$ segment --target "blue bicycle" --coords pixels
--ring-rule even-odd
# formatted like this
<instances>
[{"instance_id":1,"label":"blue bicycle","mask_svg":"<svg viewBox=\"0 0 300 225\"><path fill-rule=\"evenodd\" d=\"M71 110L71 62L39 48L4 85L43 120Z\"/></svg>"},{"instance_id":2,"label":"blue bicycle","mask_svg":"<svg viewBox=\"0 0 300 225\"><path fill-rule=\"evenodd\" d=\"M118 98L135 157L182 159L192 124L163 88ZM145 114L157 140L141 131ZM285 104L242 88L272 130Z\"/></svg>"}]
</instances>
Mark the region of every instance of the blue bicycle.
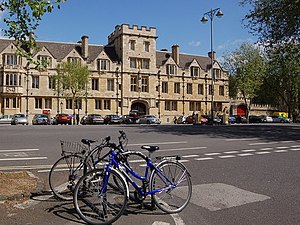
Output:
<instances>
[{"instance_id":1,"label":"blue bicycle","mask_svg":"<svg viewBox=\"0 0 300 225\"><path fill-rule=\"evenodd\" d=\"M151 196L152 202L160 209L167 213L177 213L183 210L189 203L192 193L192 185L189 172L185 166L179 161L180 157L161 157L158 164L153 163L150 157L151 154L160 148L157 146L142 146L141 148L149 152L149 156L146 156L142 153L133 151L123 152L115 143L109 143L110 150L108 153L109 159L105 167L92 170L80 178L75 187L73 199L75 208L81 218L89 224L100 225L107 225L112 223L118 219L123 213L126 208L130 194L129 184L135 190L134 193L135 198L142 202L147 196ZM144 165L144 171L142 175L133 169L133 164L142 164ZM130 160L135 156L140 160ZM137 184L136 179L142 181Z\"/></svg>"}]
</instances>

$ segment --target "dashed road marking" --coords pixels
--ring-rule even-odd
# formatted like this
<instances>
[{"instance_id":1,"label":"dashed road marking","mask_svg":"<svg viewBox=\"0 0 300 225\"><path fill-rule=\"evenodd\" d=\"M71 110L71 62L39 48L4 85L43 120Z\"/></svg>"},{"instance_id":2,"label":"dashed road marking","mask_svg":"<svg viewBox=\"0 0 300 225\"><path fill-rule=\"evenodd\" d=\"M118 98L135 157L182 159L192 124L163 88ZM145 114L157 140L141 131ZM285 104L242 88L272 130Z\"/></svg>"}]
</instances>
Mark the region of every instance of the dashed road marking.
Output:
<instances>
[{"instance_id":1,"label":"dashed road marking","mask_svg":"<svg viewBox=\"0 0 300 225\"><path fill-rule=\"evenodd\" d=\"M265 151L272 150L274 149L269 147L267 148L262 148L259 150Z\"/></svg>"},{"instance_id":2,"label":"dashed road marking","mask_svg":"<svg viewBox=\"0 0 300 225\"><path fill-rule=\"evenodd\" d=\"M222 153L228 154L232 154L239 153L239 151L226 151L228 152L224 152Z\"/></svg>"},{"instance_id":3,"label":"dashed road marking","mask_svg":"<svg viewBox=\"0 0 300 225\"><path fill-rule=\"evenodd\" d=\"M4 158L0 159L0 161L13 161L28 160L43 160L48 158L46 157L30 157L28 158Z\"/></svg>"},{"instance_id":4,"label":"dashed road marking","mask_svg":"<svg viewBox=\"0 0 300 225\"><path fill-rule=\"evenodd\" d=\"M261 142L257 143L251 143L247 145L253 146L258 145L262 145L275 144L280 143L278 142Z\"/></svg>"},{"instance_id":5,"label":"dashed road marking","mask_svg":"<svg viewBox=\"0 0 300 225\"><path fill-rule=\"evenodd\" d=\"M201 158L195 158L195 160L200 161L211 160L215 158L209 157L203 157Z\"/></svg>"},{"instance_id":6,"label":"dashed road marking","mask_svg":"<svg viewBox=\"0 0 300 225\"><path fill-rule=\"evenodd\" d=\"M256 152L256 150L252 149L248 149L244 150L241 150L241 152Z\"/></svg>"},{"instance_id":7,"label":"dashed road marking","mask_svg":"<svg viewBox=\"0 0 300 225\"><path fill-rule=\"evenodd\" d=\"M233 158L237 156L234 155L227 155L223 156L218 156L218 157L223 159L224 157L224 159L227 158Z\"/></svg>"},{"instance_id":8,"label":"dashed road marking","mask_svg":"<svg viewBox=\"0 0 300 225\"><path fill-rule=\"evenodd\" d=\"M255 154L261 155L265 154L269 154L272 153L267 151L264 151L260 152L255 152Z\"/></svg>"},{"instance_id":9,"label":"dashed road marking","mask_svg":"<svg viewBox=\"0 0 300 225\"><path fill-rule=\"evenodd\" d=\"M241 157L248 156L253 156L253 154L251 153L241 153L243 154L238 154L238 156L243 156Z\"/></svg>"},{"instance_id":10,"label":"dashed road marking","mask_svg":"<svg viewBox=\"0 0 300 225\"><path fill-rule=\"evenodd\" d=\"M33 151L39 151L39 149L16 149L8 150L4 149L6 150L0 150L0 153L7 152L18 152Z\"/></svg>"},{"instance_id":11,"label":"dashed road marking","mask_svg":"<svg viewBox=\"0 0 300 225\"><path fill-rule=\"evenodd\" d=\"M199 157L199 155L186 155L181 157L185 158L192 158Z\"/></svg>"},{"instance_id":12,"label":"dashed road marking","mask_svg":"<svg viewBox=\"0 0 300 225\"><path fill-rule=\"evenodd\" d=\"M273 152L279 153L288 152L288 150L276 150Z\"/></svg>"},{"instance_id":13,"label":"dashed road marking","mask_svg":"<svg viewBox=\"0 0 300 225\"><path fill-rule=\"evenodd\" d=\"M220 155L222 153L217 152L219 153L206 153L203 155L209 156Z\"/></svg>"},{"instance_id":14,"label":"dashed road marking","mask_svg":"<svg viewBox=\"0 0 300 225\"><path fill-rule=\"evenodd\" d=\"M280 146L276 147L276 149L288 149L290 147L286 146Z\"/></svg>"}]
</instances>

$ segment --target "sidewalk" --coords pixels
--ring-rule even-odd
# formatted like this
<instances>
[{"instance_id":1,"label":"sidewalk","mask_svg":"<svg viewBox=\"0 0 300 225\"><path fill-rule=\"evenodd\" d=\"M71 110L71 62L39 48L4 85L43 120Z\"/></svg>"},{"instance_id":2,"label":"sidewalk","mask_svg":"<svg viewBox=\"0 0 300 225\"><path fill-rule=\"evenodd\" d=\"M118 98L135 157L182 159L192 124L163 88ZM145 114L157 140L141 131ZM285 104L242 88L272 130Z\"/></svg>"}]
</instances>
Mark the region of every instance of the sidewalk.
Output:
<instances>
[{"instance_id":1,"label":"sidewalk","mask_svg":"<svg viewBox=\"0 0 300 225\"><path fill-rule=\"evenodd\" d=\"M38 178L34 176L31 172L25 171L18 171L16 172L0 172L0 201L19 200L25 200L30 198L31 194L31 193L36 192L40 184L39 183Z\"/></svg>"}]
</instances>

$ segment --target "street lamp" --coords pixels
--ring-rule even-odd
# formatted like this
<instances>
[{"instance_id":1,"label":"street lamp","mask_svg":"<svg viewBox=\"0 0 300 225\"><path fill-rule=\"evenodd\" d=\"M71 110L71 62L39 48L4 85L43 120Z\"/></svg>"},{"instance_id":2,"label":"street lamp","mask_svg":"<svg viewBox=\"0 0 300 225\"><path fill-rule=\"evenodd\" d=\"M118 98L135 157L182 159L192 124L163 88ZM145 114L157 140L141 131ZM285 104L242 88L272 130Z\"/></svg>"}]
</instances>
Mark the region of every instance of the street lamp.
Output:
<instances>
[{"instance_id":1,"label":"street lamp","mask_svg":"<svg viewBox=\"0 0 300 225\"><path fill-rule=\"evenodd\" d=\"M211 60L211 120L213 124L214 114L214 77L213 66L214 60L213 41L213 20L214 16L216 16L220 18L224 15L220 9L221 8L215 8L217 9L212 9L204 14L201 20L202 23L206 23L208 20L206 16L208 16L211 22Z\"/></svg>"},{"instance_id":2,"label":"street lamp","mask_svg":"<svg viewBox=\"0 0 300 225\"><path fill-rule=\"evenodd\" d=\"M63 102L60 102L61 112L62 114L63 112Z\"/></svg>"}]
</instances>

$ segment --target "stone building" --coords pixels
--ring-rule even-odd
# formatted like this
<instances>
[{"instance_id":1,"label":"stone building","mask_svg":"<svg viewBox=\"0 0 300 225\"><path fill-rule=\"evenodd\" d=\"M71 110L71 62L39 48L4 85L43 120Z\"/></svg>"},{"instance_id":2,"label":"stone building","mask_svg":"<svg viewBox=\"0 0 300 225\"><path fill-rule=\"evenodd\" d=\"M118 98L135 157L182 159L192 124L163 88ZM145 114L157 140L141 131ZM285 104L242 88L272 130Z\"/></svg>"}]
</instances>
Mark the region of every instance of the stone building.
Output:
<instances>
[{"instance_id":1,"label":"stone building","mask_svg":"<svg viewBox=\"0 0 300 225\"><path fill-rule=\"evenodd\" d=\"M87 65L91 73L90 80L85 94L76 104L76 110L81 116L91 113L97 113L102 115L113 114L125 115L134 109L143 114L151 114L159 116L163 123L171 123L174 116L187 115L194 113L210 115L211 111L211 102L214 102L214 114L224 114L229 107L228 84L228 76L215 58L213 64L214 78L214 88L212 88L211 75L211 58L216 56L210 53L206 56L201 56L181 53L178 45L174 44L171 51L156 49L156 28L144 26L140 27L124 24L116 26L114 31L108 37L108 45L95 45L89 44L89 38L84 35L78 43L62 43L38 41L39 50L34 53L34 59L46 61L48 65L44 70L37 70L32 66L27 66L26 59L16 54L16 46L12 40L0 39L0 114L26 113L30 121L34 114L45 112L53 116L59 113L73 114L72 101L66 97L60 96L54 90L54 77L59 62L78 61L82 64ZM212 101L212 90L214 93Z\"/></svg>"}]
</instances>

